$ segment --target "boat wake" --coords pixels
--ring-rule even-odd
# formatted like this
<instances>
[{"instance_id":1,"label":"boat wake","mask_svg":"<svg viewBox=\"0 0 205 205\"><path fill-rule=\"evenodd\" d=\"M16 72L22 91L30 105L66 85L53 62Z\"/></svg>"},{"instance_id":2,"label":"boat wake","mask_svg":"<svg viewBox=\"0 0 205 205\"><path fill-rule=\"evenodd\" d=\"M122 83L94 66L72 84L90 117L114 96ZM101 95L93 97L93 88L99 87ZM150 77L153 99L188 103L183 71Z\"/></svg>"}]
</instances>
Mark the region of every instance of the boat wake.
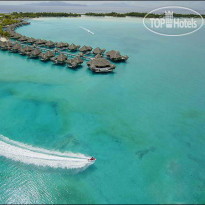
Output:
<instances>
[{"instance_id":1,"label":"boat wake","mask_svg":"<svg viewBox=\"0 0 205 205\"><path fill-rule=\"evenodd\" d=\"M79 27L82 29L93 35L94 35L94 32L93 32L86 28L82 27Z\"/></svg>"},{"instance_id":2,"label":"boat wake","mask_svg":"<svg viewBox=\"0 0 205 205\"><path fill-rule=\"evenodd\" d=\"M33 147L28 145L11 140L8 138L2 135L0 135L0 156L2 156L15 161L19 161L26 164L32 164L38 166L57 168L72 169L77 169L86 168L92 164L95 162L89 160L90 158L91 157L78 153L63 153L56 151L52 151L44 149L38 148Z\"/></svg>"}]
</instances>

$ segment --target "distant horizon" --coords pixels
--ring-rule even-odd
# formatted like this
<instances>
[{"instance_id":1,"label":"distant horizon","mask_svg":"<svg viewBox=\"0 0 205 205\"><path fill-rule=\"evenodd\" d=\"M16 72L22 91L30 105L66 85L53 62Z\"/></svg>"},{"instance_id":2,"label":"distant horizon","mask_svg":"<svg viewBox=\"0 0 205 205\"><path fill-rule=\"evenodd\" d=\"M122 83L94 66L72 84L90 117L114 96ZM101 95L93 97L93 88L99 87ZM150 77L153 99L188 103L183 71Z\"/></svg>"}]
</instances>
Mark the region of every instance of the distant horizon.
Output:
<instances>
[{"instance_id":1,"label":"distant horizon","mask_svg":"<svg viewBox=\"0 0 205 205\"><path fill-rule=\"evenodd\" d=\"M154 9L165 6L174 6L172 5L178 6L187 7L195 10L202 14L205 14L205 2L197 1L187 1L189 2L181 1L174 2L170 1L132 1L77 1L0 1L0 13L21 12L74 12L78 13L91 12L112 12L110 11L119 12L147 12Z\"/></svg>"}]
</instances>

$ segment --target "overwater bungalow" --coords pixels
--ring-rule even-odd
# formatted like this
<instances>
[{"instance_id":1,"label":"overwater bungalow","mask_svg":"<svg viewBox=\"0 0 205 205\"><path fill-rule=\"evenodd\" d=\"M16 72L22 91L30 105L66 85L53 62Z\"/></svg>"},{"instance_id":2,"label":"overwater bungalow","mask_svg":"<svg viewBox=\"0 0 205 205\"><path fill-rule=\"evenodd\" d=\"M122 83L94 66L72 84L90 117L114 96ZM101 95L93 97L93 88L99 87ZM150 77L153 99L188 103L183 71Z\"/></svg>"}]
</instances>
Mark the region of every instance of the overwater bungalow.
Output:
<instances>
[{"instance_id":1,"label":"overwater bungalow","mask_svg":"<svg viewBox=\"0 0 205 205\"><path fill-rule=\"evenodd\" d=\"M13 36L14 39L18 39L21 38L21 35L17 33L16 32Z\"/></svg>"},{"instance_id":2,"label":"overwater bungalow","mask_svg":"<svg viewBox=\"0 0 205 205\"><path fill-rule=\"evenodd\" d=\"M0 46L1 50L8 50L8 47L6 46L6 42L0 42Z\"/></svg>"},{"instance_id":3,"label":"overwater bungalow","mask_svg":"<svg viewBox=\"0 0 205 205\"><path fill-rule=\"evenodd\" d=\"M17 43L12 47L11 52L17 53L22 47L21 44Z\"/></svg>"},{"instance_id":4,"label":"overwater bungalow","mask_svg":"<svg viewBox=\"0 0 205 205\"><path fill-rule=\"evenodd\" d=\"M39 45L43 45L47 43L47 41L45 40L37 39L35 43Z\"/></svg>"},{"instance_id":5,"label":"overwater bungalow","mask_svg":"<svg viewBox=\"0 0 205 205\"><path fill-rule=\"evenodd\" d=\"M55 54L51 51L50 50L46 52L45 55L49 58L51 58L55 56Z\"/></svg>"},{"instance_id":6,"label":"overwater bungalow","mask_svg":"<svg viewBox=\"0 0 205 205\"><path fill-rule=\"evenodd\" d=\"M32 50L29 55L31 59L32 58L38 58L41 52L41 50L37 48L33 50Z\"/></svg>"},{"instance_id":7,"label":"overwater bungalow","mask_svg":"<svg viewBox=\"0 0 205 205\"><path fill-rule=\"evenodd\" d=\"M6 41L6 46L9 47L13 47L15 45L10 41Z\"/></svg>"},{"instance_id":8,"label":"overwater bungalow","mask_svg":"<svg viewBox=\"0 0 205 205\"><path fill-rule=\"evenodd\" d=\"M66 57L65 55L61 53L61 54L56 57L53 61L55 64L61 64L61 65L65 63L67 59L67 55Z\"/></svg>"},{"instance_id":9,"label":"overwater bungalow","mask_svg":"<svg viewBox=\"0 0 205 205\"><path fill-rule=\"evenodd\" d=\"M102 58L102 55L100 54L98 54L94 57L97 58Z\"/></svg>"},{"instance_id":10,"label":"overwater bungalow","mask_svg":"<svg viewBox=\"0 0 205 205\"><path fill-rule=\"evenodd\" d=\"M72 51L76 51L80 46L81 45L76 45L72 43L72 44L68 46L68 49Z\"/></svg>"},{"instance_id":11,"label":"overwater bungalow","mask_svg":"<svg viewBox=\"0 0 205 205\"><path fill-rule=\"evenodd\" d=\"M50 60L50 58L46 55L44 54L46 53L40 53L39 58L40 56L40 60L45 62L46 61Z\"/></svg>"},{"instance_id":12,"label":"overwater bungalow","mask_svg":"<svg viewBox=\"0 0 205 205\"><path fill-rule=\"evenodd\" d=\"M52 60L50 59L56 55L52 52L50 51L45 52L47 53L41 53L39 56L41 61L45 61ZM55 60L55 59L56 58L52 59Z\"/></svg>"},{"instance_id":13,"label":"overwater bungalow","mask_svg":"<svg viewBox=\"0 0 205 205\"><path fill-rule=\"evenodd\" d=\"M28 43L32 44L36 42L37 41L33 38L28 38L27 43Z\"/></svg>"},{"instance_id":14,"label":"overwater bungalow","mask_svg":"<svg viewBox=\"0 0 205 205\"><path fill-rule=\"evenodd\" d=\"M78 50L82 52L92 51L92 47L90 46L85 46L85 45Z\"/></svg>"},{"instance_id":15,"label":"overwater bungalow","mask_svg":"<svg viewBox=\"0 0 205 205\"><path fill-rule=\"evenodd\" d=\"M71 64L71 62L67 62L67 67L74 69L78 67L79 67L79 63L78 65L74 60Z\"/></svg>"},{"instance_id":16,"label":"overwater bungalow","mask_svg":"<svg viewBox=\"0 0 205 205\"><path fill-rule=\"evenodd\" d=\"M64 49L68 48L69 44L67 43L59 42L61 43L57 43L56 47L59 48Z\"/></svg>"},{"instance_id":17,"label":"overwater bungalow","mask_svg":"<svg viewBox=\"0 0 205 205\"><path fill-rule=\"evenodd\" d=\"M10 33L9 31L10 37L11 38L12 38L17 34L15 32L11 31Z\"/></svg>"},{"instance_id":18,"label":"overwater bungalow","mask_svg":"<svg viewBox=\"0 0 205 205\"><path fill-rule=\"evenodd\" d=\"M112 50L106 53L107 57L111 59L113 61L125 61L130 57L126 56L128 55L122 56L119 51Z\"/></svg>"},{"instance_id":19,"label":"overwater bungalow","mask_svg":"<svg viewBox=\"0 0 205 205\"><path fill-rule=\"evenodd\" d=\"M11 41L7 41L6 43L5 41L5 48L3 49L7 50L11 50L14 45L15 44L11 43Z\"/></svg>"},{"instance_id":20,"label":"overwater bungalow","mask_svg":"<svg viewBox=\"0 0 205 205\"><path fill-rule=\"evenodd\" d=\"M49 41L44 45L49 48L53 48L55 45L56 44L52 41Z\"/></svg>"},{"instance_id":21,"label":"overwater bungalow","mask_svg":"<svg viewBox=\"0 0 205 205\"><path fill-rule=\"evenodd\" d=\"M109 61L103 58L94 58L94 59L88 62L87 63L87 64L89 67L91 71L98 73L104 73L111 72L115 69L115 65L110 63Z\"/></svg>"},{"instance_id":22,"label":"overwater bungalow","mask_svg":"<svg viewBox=\"0 0 205 205\"><path fill-rule=\"evenodd\" d=\"M26 52L24 47L21 47L19 51L20 55L26 55Z\"/></svg>"},{"instance_id":23,"label":"overwater bungalow","mask_svg":"<svg viewBox=\"0 0 205 205\"><path fill-rule=\"evenodd\" d=\"M107 50L105 49L101 49L98 47L93 50L93 54L98 55L96 54L101 54L101 55Z\"/></svg>"},{"instance_id":24,"label":"overwater bungalow","mask_svg":"<svg viewBox=\"0 0 205 205\"><path fill-rule=\"evenodd\" d=\"M72 68L76 68L80 66L83 62L83 59L78 56L74 57L76 58L70 59L69 59L66 61L68 65L68 67Z\"/></svg>"},{"instance_id":25,"label":"overwater bungalow","mask_svg":"<svg viewBox=\"0 0 205 205\"><path fill-rule=\"evenodd\" d=\"M32 48L33 47L27 46L24 48L25 50L26 55L30 55L30 52L34 49Z\"/></svg>"},{"instance_id":26,"label":"overwater bungalow","mask_svg":"<svg viewBox=\"0 0 205 205\"><path fill-rule=\"evenodd\" d=\"M83 59L78 56L77 55L74 59L78 64L82 64L83 63Z\"/></svg>"},{"instance_id":27,"label":"overwater bungalow","mask_svg":"<svg viewBox=\"0 0 205 205\"><path fill-rule=\"evenodd\" d=\"M25 42L29 39L27 37L23 36L22 35L19 39L19 41Z\"/></svg>"}]
</instances>

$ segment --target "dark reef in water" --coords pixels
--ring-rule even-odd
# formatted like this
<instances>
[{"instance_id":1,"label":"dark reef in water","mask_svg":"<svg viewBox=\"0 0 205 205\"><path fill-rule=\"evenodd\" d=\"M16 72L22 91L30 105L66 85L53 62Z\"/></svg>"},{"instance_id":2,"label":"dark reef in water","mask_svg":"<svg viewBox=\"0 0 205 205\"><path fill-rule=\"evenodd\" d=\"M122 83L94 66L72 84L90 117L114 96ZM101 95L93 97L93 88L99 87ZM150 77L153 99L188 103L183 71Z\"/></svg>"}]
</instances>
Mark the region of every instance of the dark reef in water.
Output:
<instances>
[{"instance_id":1,"label":"dark reef in water","mask_svg":"<svg viewBox=\"0 0 205 205\"><path fill-rule=\"evenodd\" d=\"M141 159L147 154L150 152L153 152L157 149L154 147L149 147L151 148L144 149L136 152L136 156L137 155L139 159Z\"/></svg>"},{"instance_id":2,"label":"dark reef in water","mask_svg":"<svg viewBox=\"0 0 205 205\"><path fill-rule=\"evenodd\" d=\"M4 90L0 90L0 99L2 97L6 97L13 96L14 95L14 91L10 89L2 89Z\"/></svg>"},{"instance_id":3,"label":"dark reef in water","mask_svg":"<svg viewBox=\"0 0 205 205\"><path fill-rule=\"evenodd\" d=\"M60 150L64 150L68 145L72 143L75 144L79 144L78 140L71 134L67 134L69 135L64 136L62 140L57 142L54 146L54 147L59 149Z\"/></svg>"}]
</instances>

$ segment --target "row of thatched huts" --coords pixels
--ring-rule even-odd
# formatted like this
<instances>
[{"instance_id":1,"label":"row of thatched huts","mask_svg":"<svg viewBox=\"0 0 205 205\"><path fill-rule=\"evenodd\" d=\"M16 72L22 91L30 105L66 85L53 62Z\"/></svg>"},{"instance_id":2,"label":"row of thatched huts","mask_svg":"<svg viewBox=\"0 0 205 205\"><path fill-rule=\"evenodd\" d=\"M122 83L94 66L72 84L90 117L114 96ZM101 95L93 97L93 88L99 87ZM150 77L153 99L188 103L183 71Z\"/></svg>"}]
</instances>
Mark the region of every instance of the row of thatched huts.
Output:
<instances>
[{"instance_id":1,"label":"row of thatched huts","mask_svg":"<svg viewBox=\"0 0 205 205\"><path fill-rule=\"evenodd\" d=\"M36 48L32 46L22 46L21 44L17 43L12 43L11 41L3 42L0 41L0 49L3 50L7 50L13 53L18 53L21 55L25 55L29 57L30 58L38 58L42 61L49 61L49 60L53 61L53 63L62 65L63 64L67 64L68 67L72 68L76 68L83 63L83 59L78 56L72 59L67 59L69 58L65 55L61 53L60 54L56 56L56 53L53 52L49 50L47 52L43 52L38 48Z\"/></svg>"},{"instance_id":2,"label":"row of thatched huts","mask_svg":"<svg viewBox=\"0 0 205 205\"><path fill-rule=\"evenodd\" d=\"M91 61L86 63L93 72L110 72L115 69L115 65L110 63L107 59L103 58L103 56L106 50L98 47L94 49L90 46L85 46L80 47L80 45L70 44L63 42L54 42L50 40L45 40L32 38L24 36L14 31L17 27L29 24L29 22L22 20L20 22L10 25L6 27L6 31L10 34L11 39L17 40L13 43L11 41L4 43L0 42L0 48L3 50L8 50L12 52L19 53L22 55L26 55L32 58L40 58L41 61L46 61L50 60L57 64L63 64L67 63L68 67L76 68L83 63L83 58L85 58L85 55L94 54L96 58L91 58ZM111 50L106 53L107 58L115 62L124 61L128 60L128 56L122 56L119 51ZM76 57L72 59L68 59L66 55L62 54L64 50L79 51L79 53ZM43 53L41 48L45 48L49 51ZM60 53L57 57L56 53Z\"/></svg>"}]
</instances>

